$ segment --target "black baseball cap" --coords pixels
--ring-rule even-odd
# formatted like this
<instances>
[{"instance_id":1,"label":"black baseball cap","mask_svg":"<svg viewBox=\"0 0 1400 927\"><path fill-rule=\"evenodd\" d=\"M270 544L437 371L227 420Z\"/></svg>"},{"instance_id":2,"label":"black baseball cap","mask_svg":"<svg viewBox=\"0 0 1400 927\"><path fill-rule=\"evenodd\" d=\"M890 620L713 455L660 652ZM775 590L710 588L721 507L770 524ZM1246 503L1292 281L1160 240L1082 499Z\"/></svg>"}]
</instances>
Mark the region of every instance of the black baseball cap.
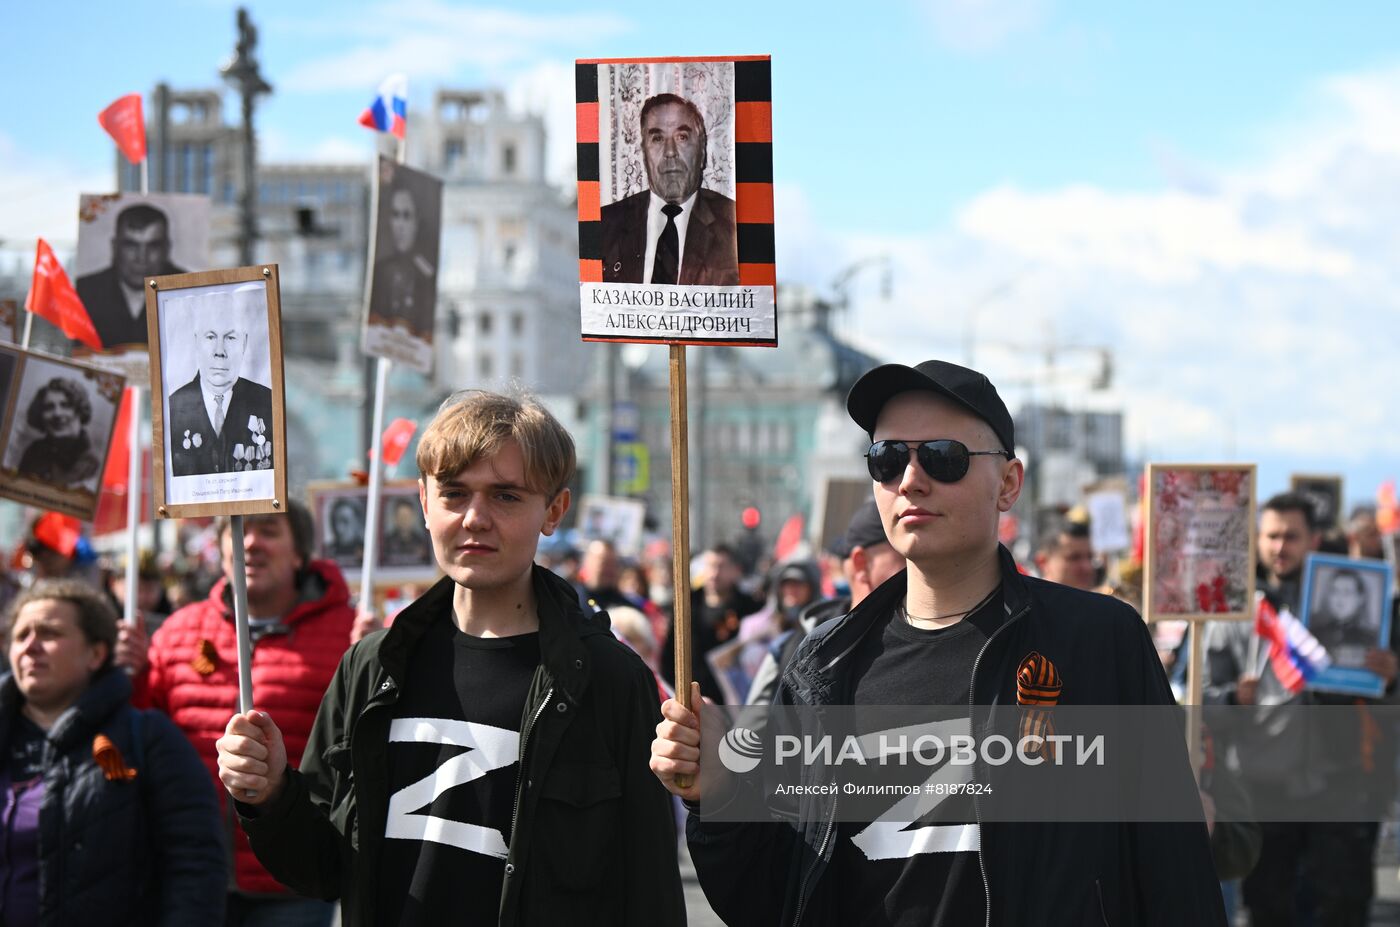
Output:
<instances>
[{"instance_id":1,"label":"black baseball cap","mask_svg":"<svg viewBox=\"0 0 1400 927\"><path fill-rule=\"evenodd\" d=\"M853 420L872 437L879 413L890 398L906 391L931 391L951 399L988 424L1000 440L1008 454L1015 454L1013 419L1003 401L987 377L973 370L944 361L929 360L912 367L900 364L887 364L874 368L862 375L852 387L847 398L848 412Z\"/></svg>"},{"instance_id":2,"label":"black baseball cap","mask_svg":"<svg viewBox=\"0 0 1400 927\"><path fill-rule=\"evenodd\" d=\"M828 551L842 559L850 556L855 547L867 548L878 544L889 543L875 500L871 499L861 505L852 516L844 533L831 543Z\"/></svg>"}]
</instances>

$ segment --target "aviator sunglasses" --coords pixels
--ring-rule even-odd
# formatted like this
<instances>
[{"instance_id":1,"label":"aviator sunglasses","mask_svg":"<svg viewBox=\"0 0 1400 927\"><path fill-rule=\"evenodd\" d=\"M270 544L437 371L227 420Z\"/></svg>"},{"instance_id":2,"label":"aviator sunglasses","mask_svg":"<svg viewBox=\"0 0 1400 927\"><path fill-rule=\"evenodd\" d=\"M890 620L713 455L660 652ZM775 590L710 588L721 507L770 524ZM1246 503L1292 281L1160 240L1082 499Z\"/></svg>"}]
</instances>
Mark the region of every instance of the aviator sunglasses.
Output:
<instances>
[{"instance_id":1,"label":"aviator sunglasses","mask_svg":"<svg viewBox=\"0 0 1400 927\"><path fill-rule=\"evenodd\" d=\"M871 477L881 483L888 482L901 474L908 463L910 447L914 448L919 465L930 478L943 483L956 483L967 474L972 456L1003 456L1010 460L1013 456L1005 450L971 451L962 442L952 439L938 439L919 442L909 442L897 440L874 441L865 455Z\"/></svg>"}]
</instances>

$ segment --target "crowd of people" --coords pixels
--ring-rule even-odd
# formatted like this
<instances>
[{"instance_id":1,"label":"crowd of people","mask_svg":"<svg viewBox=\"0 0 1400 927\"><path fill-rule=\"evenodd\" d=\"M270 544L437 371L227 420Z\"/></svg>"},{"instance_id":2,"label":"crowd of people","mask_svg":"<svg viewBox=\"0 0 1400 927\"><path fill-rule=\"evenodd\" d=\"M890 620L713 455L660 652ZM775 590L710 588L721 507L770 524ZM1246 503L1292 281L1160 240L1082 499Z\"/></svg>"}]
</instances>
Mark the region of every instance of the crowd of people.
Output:
<instances>
[{"instance_id":1,"label":"crowd of people","mask_svg":"<svg viewBox=\"0 0 1400 927\"><path fill-rule=\"evenodd\" d=\"M1024 705L1027 672L1062 705L1174 705L1190 636L1140 621L1140 567L1096 553L1083 511L1067 511L1021 564L999 540L1001 517L1015 506L1023 477L1011 417L991 383L974 371L937 361L871 370L849 396L850 415L869 435L872 494L824 551L753 561L753 543L711 543L696 556L691 573L691 707L675 699L672 560L664 542L627 557L607 538L539 550L567 522L573 439L536 401L474 391L451 397L424 431L417 450L423 513L443 577L383 621L358 608L338 567L313 555L316 529L306 508L244 518L241 538L226 517L186 529L176 556L142 555L132 591L119 562L106 569L83 540L34 530L1 587L11 671L0 682L0 758L6 782L0 864L0 924L85 923L311 925L437 923L664 925L685 923L677 859L676 801L685 807L685 838L708 902L727 924L1222 923L1238 905L1256 926L1367 923L1380 824L1285 824L1211 812L1236 803L1242 786L1299 801L1336 783L1270 781L1288 733L1262 729L1213 754L1199 774L1202 822L1075 824L979 821L971 804L949 831L912 822L897 838L838 821L820 798L803 799L790 820L714 821L700 811L755 787L702 762L704 700L731 705ZM1320 549L1377 560L1385 555L1373 510L1358 509L1341 534L1330 537L1306 498L1285 493L1261 504L1258 529L1259 586L1274 607L1299 612L1305 554ZM1397 648L1350 643L1386 688L1378 700L1293 692L1254 654L1249 623L1205 624L1206 701L1229 706L1389 702L1397 680ZM252 640L253 711L240 713L231 577L236 546L243 548ZM1376 730L1366 748L1366 800L1388 809L1396 788L1395 730ZM1331 622L1344 624L1365 584L1343 569L1322 594ZM116 617L133 595L138 622ZM1191 778L1183 748L1178 779Z\"/></svg>"}]
</instances>

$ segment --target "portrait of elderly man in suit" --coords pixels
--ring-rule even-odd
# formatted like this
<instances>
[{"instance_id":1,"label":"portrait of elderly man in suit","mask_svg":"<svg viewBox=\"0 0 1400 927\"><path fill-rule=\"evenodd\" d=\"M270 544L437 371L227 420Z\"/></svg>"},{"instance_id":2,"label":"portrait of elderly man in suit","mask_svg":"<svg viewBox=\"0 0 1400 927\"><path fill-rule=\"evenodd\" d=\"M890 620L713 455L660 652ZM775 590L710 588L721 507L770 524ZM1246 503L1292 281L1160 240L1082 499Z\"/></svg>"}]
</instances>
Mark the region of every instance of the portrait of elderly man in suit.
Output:
<instances>
[{"instance_id":1,"label":"portrait of elderly man in suit","mask_svg":"<svg viewBox=\"0 0 1400 927\"><path fill-rule=\"evenodd\" d=\"M111 243L112 251L111 264L104 269L79 277L76 284L77 293L89 315L105 350L147 345L148 341L144 286L144 278L185 272L170 261L171 245L168 216L162 210L145 202L125 207L117 214Z\"/></svg>"},{"instance_id":2,"label":"portrait of elderly man in suit","mask_svg":"<svg viewBox=\"0 0 1400 927\"><path fill-rule=\"evenodd\" d=\"M169 321L170 327L188 338L199 368L193 379L169 394L169 438L173 471L176 477L271 468L272 392L268 387L241 376L248 353L268 350L262 291L250 290L204 294L191 300L192 307ZM170 340L178 348L180 336Z\"/></svg>"},{"instance_id":3,"label":"portrait of elderly man in suit","mask_svg":"<svg viewBox=\"0 0 1400 927\"><path fill-rule=\"evenodd\" d=\"M734 200L700 185L708 159L708 136L703 116L693 102L669 92L649 97L642 106L640 117L642 152L649 188L601 208L604 282L698 285L739 285Z\"/></svg>"}]
</instances>

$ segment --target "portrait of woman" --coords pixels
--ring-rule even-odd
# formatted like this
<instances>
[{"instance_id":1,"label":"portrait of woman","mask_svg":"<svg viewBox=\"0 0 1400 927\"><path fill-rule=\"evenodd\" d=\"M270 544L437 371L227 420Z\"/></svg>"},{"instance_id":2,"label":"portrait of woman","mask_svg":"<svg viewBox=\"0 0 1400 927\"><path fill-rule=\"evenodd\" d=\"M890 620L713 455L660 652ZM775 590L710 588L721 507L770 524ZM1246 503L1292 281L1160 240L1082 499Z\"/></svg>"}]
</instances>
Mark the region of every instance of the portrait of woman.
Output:
<instances>
[{"instance_id":1,"label":"portrait of woman","mask_svg":"<svg viewBox=\"0 0 1400 927\"><path fill-rule=\"evenodd\" d=\"M364 552L364 513L362 500L341 497L330 501L325 531L326 545L326 556L337 561L346 561L348 565L358 567Z\"/></svg>"},{"instance_id":2,"label":"portrait of woman","mask_svg":"<svg viewBox=\"0 0 1400 927\"><path fill-rule=\"evenodd\" d=\"M17 468L20 474L52 485L69 488L93 481L100 473L101 459L88 434L87 427L92 418L92 403L83 384L69 377L53 377L36 392L28 406L25 420L29 427L40 435L25 448Z\"/></svg>"}]
</instances>

